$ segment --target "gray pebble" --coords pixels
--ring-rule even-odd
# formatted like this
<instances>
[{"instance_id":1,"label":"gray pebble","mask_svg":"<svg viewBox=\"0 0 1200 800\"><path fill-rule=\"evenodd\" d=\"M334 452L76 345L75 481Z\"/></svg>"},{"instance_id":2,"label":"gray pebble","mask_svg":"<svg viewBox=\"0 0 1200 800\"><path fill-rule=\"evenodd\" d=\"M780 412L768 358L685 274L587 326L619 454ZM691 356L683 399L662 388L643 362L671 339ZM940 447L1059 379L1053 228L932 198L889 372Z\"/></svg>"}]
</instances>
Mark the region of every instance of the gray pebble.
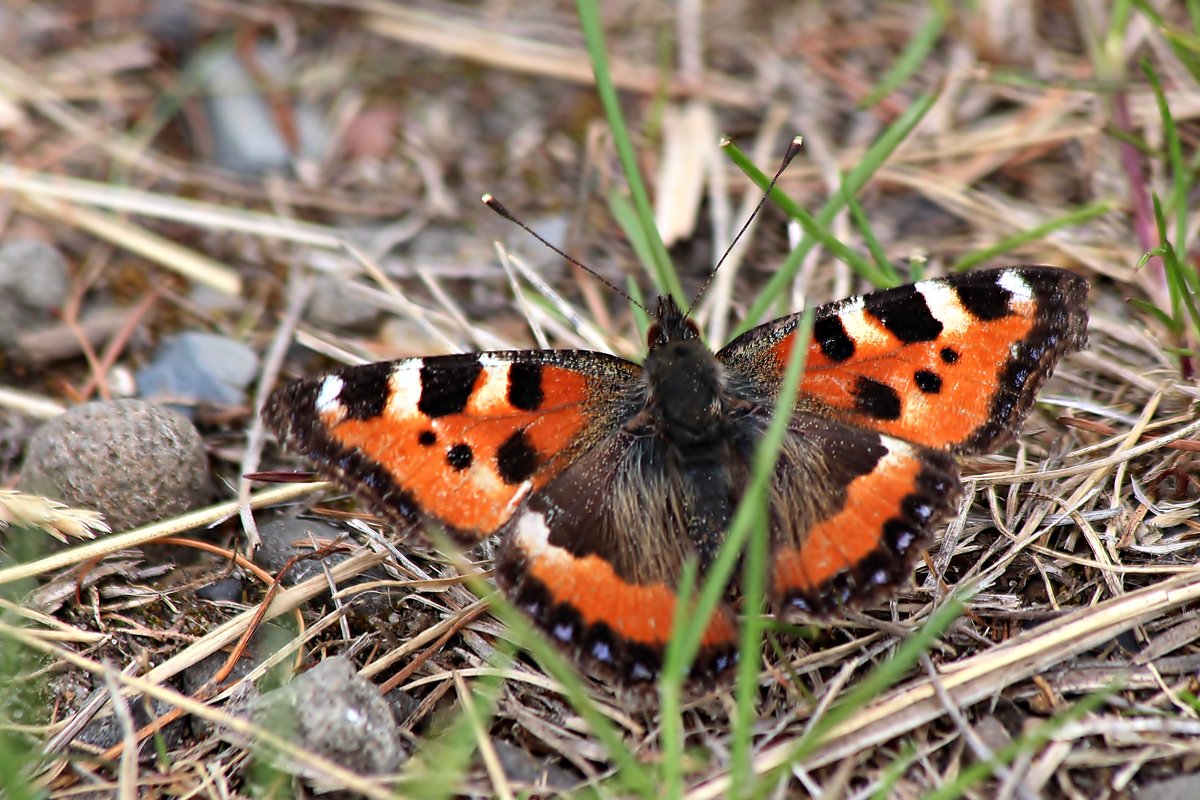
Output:
<instances>
[{"instance_id":1,"label":"gray pebble","mask_svg":"<svg viewBox=\"0 0 1200 800\"><path fill-rule=\"evenodd\" d=\"M219 167L244 174L255 174L286 169L292 164L295 156L314 161L320 160L331 138L321 117L313 106L304 102L295 103L293 110L300 153L294 155L280 131L274 114L263 94L259 81L249 75L241 60L232 48L202 49L189 67L189 72L198 75L203 83L202 90L214 145L214 157ZM279 86L292 86L291 66L275 47L258 46L253 58L270 83Z\"/></svg>"},{"instance_id":2,"label":"gray pebble","mask_svg":"<svg viewBox=\"0 0 1200 800\"><path fill-rule=\"evenodd\" d=\"M68 269L65 259L57 248L42 241L17 239L0 244L0 345L7 346L14 343L18 335L31 329L48 326L56 322L50 312L64 305L68 289Z\"/></svg>"},{"instance_id":3,"label":"gray pebble","mask_svg":"<svg viewBox=\"0 0 1200 800\"><path fill-rule=\"evenodd\" d=\"M274 575L294 556L311 554L310 535L318 542L335 540L344 535L345 531L322 521L288 516L273 520L259 527L260 545L254 555L254 562ZM300 559L289 569L283 580L283 586L293 586L323 572L322 565L331 568L350 557L350 553L338 550L320 559ZM392 600L386 589L356 593L345 601L353 604L352 612L359 617L377 617L392 611ZM390 576L382 567L373 567L343 582L338 588L344 588L368 581L388 580ZM306 543L297 548L296 542Z\"/></svg>"},{"instance_id":4,"label":"gray pebble","mask_svg":"<svg viewBox=\"0 0 1200 800\"><path fill-rule=\"evenodd\" d=\"M353 290L349 287L350 279L343 276L324 274L317 278L306 312L307 319L317 325L323 327L357 330L367 330L379 321L381 314L379 309L354 294Z\"/></svg>"},{"instance_id":5,"label":"gray pebble","mask_svg":"<svg viewBox=\"0 0 1200 800\"><path fill-rule=\"evenodd\" d=\"M245 589L245 582L238 577L229 577L212 582L196 589L196 596L201 599L216 602L238 603L243 601L243 596Z\"/></svg>"},{"instance_id":6,"label":"gray pebble","mask_svg":"<svg viewBox=\"0 0 1200 800\"><path fill-rule=\"evenodd\" d=\"M528 751L502 739L494 739L492 743L497 757L508 780L519 786L544 790L567 791L579 786L582 782L581 778L575 775L552 759L536 757Z\"/></svg>"},{"instance_id":7,"label":"gray pebble","mask_svg":"<svg viewBox=\"0 0 1200 800\"><path fill-rule=\"evenodd\" d=\"M242 679L291 640L295 633L280 625L269 622L258 627L248 647L234 664L229 674L222 679L221 686L228 686ZM212 654L184 669L180 676L183 692L194 695L209 684L212 678L228 659L229 653L223 650ZM198 734L208 730L210 725L197 717L193 722Z\"/></svg>"},{"instance_id":8,"label":"gray pebble","mask_svg":"<svg viewBox=\"0 0 1200 800\"><path fill-rule=\"evenodd\" d=\"M210 499L209 464L199 433L187 419L172 410L139 400L118 400L80 405L40 427L29 440L20 483L21 490L44 495L62 502L100 511L115 532L174 516L205 504Z\"/></svg>"},{"instance_id":9,"label":"gray pebble","mask_svg":"<svg viewBox=\"0 0 1200 800\"><path fill-rule=\"evenodd\" d=\"M178 51L186 50L194 46L198 37L200 26L197 19L197 10L194 3L189 0L151 0L142 20L142 26L161 44Z\"/></svg>"},{"instance_id":10,"label":"gray pebble","mask_svg":"<svg viewBox=\"0 0 1200 800\"><path fill-rule=\"evenodd\" d=\"M163 344L150 362L137 372L138 391L143 398L169 403L183 413L191 415L190 406L199 403L221 406L237 406L245 403L246 390L257 374L258 358L252 349L232 339L210 333L188 332L174 337Z\"/></svg>"},{"instance_id":11,"label":"gray pebble","mask_svg":"<svg viewBox=\"0 0 1200 800\"><path fill-rule=\"evenodd\" d=\"M87 744L100 750L107 750L123 740L125 731L116 715L110 708L101 712L83 727L75 741ZM174 707L166 701L156 700L152 701L153 717L149 713L145 701L140 698L133 701L125 700L136 730L169 713ZM175 719L159 731L168 750L173 750L182 746L187 728L184 719ZM146 763L158 758L154 747L144 747L139 750L139 761ZM107 695L109 690L101 683L95 691Z\"/></svg>"},{"instance_id":12,"label":"gray pebble","mask_svg":"<svg viewBox=\"0 0 1200 800\"><path fill-rule=\"evenodd\" d=\"M1193 800L1200 796L1200 774L1191 774L1178 776L1158 781L1148 781L1137 787L1133 795L1136 800Z\"/></svg>"},{"instance_id":13,"label":"gray pebble","mask_svg":"<svg viewBox=\"0 0 1200 800\"><path fill-rule=\"evenodd\" d=\"M377 774L396 771L405 756L397 723L389 703L380 694L377 686L358 675L352 663L343 657L330 657L296 678L289 685L256 698L251 705L251 714L256 722L278 732L284 732L301 747L331 760L348 769L361 774ZM306 774L303 764L282 764L285 770Z\"/></svg>"}]
</instances>

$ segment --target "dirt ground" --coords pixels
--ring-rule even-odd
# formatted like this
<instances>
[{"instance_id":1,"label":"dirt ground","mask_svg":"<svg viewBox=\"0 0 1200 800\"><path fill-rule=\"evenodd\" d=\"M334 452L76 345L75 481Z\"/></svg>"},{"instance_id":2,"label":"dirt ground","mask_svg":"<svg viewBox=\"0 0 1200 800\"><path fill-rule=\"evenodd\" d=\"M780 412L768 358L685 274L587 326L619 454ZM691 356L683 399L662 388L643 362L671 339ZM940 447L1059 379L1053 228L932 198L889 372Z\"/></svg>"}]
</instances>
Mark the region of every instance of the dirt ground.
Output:
<instances>
[{"instance_id":1,"label":"dirt ground","mask_svg":"<svg viewBox=\"0 0 1200 800\"><path fill-rule=\"evenodd\" d=\"M0 7L0 482L0 764L0 796L294 797L332 788L352 796L625 796L970 797L1200 797L1200 647L1196 451L1196 170L1200 160L1200 9L1192 2L843 2L602 3L607 61L659 228L688 299L697 293L762 194L718 144L726 136L769 175L797 134L804 144L778 186L809 213L854 253L891 262L904 280L976 266L1054 264L1089 278L1090 348L1062 361L1014 445L962 461L966 500L891 603L810 626L770 625L752 698L721 684L699 688L675 711L597 680L569 681L514 645L519 639L460 574L491 570L492 542L454 560L420 537L404 537L333 487L283 479L312 466L278 446L255 413L275 385L334 366L407 356L541 346L605 350L640 361L644 320L603 280L644 297L656 293L648 244L630 237L632 200L574 5L465 3L10 0ZM800 239L780 207L768 202L708 288L697 320L714 346L738 330ZM30 483L33 434L74 406L124 397L170 402L185 418L161 452L127 431L69 446L44 483ZM826 245L807 249L770 308L796 310L873 288ZM321 676L289 689L295 719L271 723L259 698L285 674ZM590 276L483 206L486 192L595 273ZM901 646L966 589L966 610L911 655ZM851 214L839 186L865 164L872 167ZM88 489L57 507L39 498L55 480ZM335 743L330 706L367 721ZM911 117L912 131L876 165L881 140ZM168 460L114 477L104 466L124 458ZM124 517L149 496L150 515ZM107 511L108 534L86 510Z\"/></svg>"}]
</instances>

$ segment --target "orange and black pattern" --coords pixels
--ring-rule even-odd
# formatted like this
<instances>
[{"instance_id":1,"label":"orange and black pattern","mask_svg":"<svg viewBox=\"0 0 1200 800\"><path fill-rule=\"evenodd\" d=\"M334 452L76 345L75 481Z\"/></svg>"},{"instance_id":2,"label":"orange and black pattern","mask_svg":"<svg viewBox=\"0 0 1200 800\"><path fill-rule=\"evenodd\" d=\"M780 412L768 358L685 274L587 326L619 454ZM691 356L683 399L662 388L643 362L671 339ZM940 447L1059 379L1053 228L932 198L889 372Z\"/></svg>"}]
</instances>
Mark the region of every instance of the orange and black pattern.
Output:
<instances>
[{"instance_id":1,"label":"orange and black pattern","mask_svg":"<svg viewBox=\"0 0 1200 800\"><path fill-rule=\"evenodd\" d=\"M750 465L772 415L800 318L796 314L753 329L713 354L672 299L661 297L644 364L586 351L511 351L408 359L345 369L282 387L269 400L264 415L283 443L307 456L399 527L436 520L464 546L500 533L496 578L510 598L587 667L637 687L656 679L679 610L677 590L686 562L696 559L702 580L750 479ZM993 451L1016 433L1059 358L1086 345L1087 281L1064 270L1045 267L1013 267L929 280L819 307L800 390L767 497L772 551L769 581L771 606L780 616L811 615L877 602L905 581L938 524L956 510L962 488L953 455ZM737 586L730 585L729 599L708 619L692 678L720 678L737 662Z\"/></svg>"}]
</instances>

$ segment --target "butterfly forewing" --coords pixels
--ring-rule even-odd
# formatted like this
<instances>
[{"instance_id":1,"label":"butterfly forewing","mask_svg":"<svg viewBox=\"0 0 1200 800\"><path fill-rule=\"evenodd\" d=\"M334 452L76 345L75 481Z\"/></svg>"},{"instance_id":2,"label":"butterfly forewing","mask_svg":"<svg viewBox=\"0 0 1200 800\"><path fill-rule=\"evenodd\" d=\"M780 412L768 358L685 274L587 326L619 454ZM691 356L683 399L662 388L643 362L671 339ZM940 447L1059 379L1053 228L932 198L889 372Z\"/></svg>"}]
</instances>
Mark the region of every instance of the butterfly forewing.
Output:
<instances>
[{"instance_id":1,"label":"butterfly forewing","mask_svg":"<svg viewBox=\"0 0 1200 800\"><path fill-rule=\"evenodd\" d=\"M1086 345L1086 281L1066 271L1044 267L1009 267L929 280L825 305L817 310L798 407L919 444L966 453L986 452L999 446L1015 432L1031 408L1038 389L1062 355ZM780 319L745 333L720 351L717 356L737 376L778 385L795 338L799 315Z\"/></svg>"},{"instance_id":2,"label":"butterfly forewing","mask_svg":"<svg viewBox=\"0 0 1200 800\"><path fill-rule=\"evenodd\" d=\"M466 543L494 533L509 519L523 499L546 484L613 429L637 406L638 366L605 354L582 351L510 351L407 359L347 368L285 386L271 397L263 414L285 444L313 459L394 522L408 525L418 515L435 518Z\"/></svg>"}]
</instances>

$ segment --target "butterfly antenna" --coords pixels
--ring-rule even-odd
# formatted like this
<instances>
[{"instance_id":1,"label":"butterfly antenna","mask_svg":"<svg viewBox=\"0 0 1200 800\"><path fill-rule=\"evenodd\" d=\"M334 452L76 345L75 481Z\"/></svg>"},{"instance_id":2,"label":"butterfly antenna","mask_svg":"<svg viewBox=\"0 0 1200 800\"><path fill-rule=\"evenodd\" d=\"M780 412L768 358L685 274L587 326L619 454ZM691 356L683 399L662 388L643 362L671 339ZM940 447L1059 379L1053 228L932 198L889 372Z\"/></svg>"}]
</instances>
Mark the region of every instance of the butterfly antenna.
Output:
<instances>
[{"instance_id":1,"label":"butterfly antenna","mask_svg":"<svg viewBox=\"0 0 1200 800\"><path fill-rule=\"evenodd\" d=\"M490 194L484 194L481 201L497 214L520 227L548 248L572 264L590 274L618 295L639 308L653 319L658 319L658 314L652 312L644 305L633 298L628 293L594 270L568 254L550 242L509 211L504 205Z\"/></svg>"},{"instance_id":2,"label":"butterfly antenna","mask_svg":"<svg viewBox=\"0 0 1200 800\"><path fill-rule=\"evenodd\" d=\"M780 165L755 208L741 227L695 296L689 308L688 316L697 305L723 263L734 249L769 197L777 182L800 150L802 145L802 136L795 136L784 155ZM731 143L727 137L721 140L721 147L727 147Z\"/></svg>"}]
</instances>

